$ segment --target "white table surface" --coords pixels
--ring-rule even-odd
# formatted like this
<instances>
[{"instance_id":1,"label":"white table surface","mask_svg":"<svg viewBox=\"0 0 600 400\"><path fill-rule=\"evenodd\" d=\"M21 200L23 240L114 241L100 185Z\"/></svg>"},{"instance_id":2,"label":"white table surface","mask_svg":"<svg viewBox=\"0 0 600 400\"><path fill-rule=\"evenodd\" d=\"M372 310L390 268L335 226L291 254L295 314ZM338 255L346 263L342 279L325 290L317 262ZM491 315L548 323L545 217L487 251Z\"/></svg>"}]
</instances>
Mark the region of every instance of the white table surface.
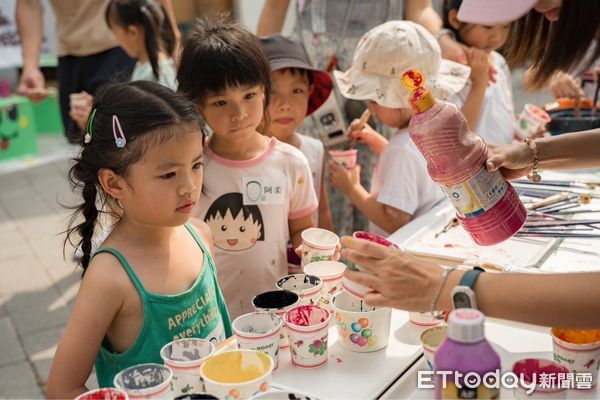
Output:
<instances>
[{"instance_id":1,"label":"white table surface","mask_svg":"<svg viewBox=\"0 0 600 400\"><path fill-rule=\"evenodd\" d=\"M419 340L419 336L422 330L411 324L408 320L408 312L393 309L389 342L387 347L379 351L368 353L355 353L343 349L337 341L338 336L336 326L332 325L329 331L328 364L314 369L305 369L294 367L291 363L289 350L280 352L279 367L273 375L272 384L273 388L299 392L314 397L322 399L370 399L377 398L403 374L407 368L421 357L422 351Z\"/></svg>"}]
</instances>

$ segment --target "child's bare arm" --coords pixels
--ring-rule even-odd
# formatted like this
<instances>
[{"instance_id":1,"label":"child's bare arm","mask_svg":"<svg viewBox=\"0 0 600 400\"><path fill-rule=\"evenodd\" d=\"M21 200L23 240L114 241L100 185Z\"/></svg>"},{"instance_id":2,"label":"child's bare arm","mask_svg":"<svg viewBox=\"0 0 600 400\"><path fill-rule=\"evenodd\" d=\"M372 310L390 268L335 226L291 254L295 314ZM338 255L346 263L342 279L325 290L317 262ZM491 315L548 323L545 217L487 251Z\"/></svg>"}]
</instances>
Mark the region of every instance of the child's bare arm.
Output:
<instances>
[{"instance_id":1,"label":"child's bare arm","mask_svg":"<svg viewBox=\"0 0 600 400\"><path fill-rule=\"evenodd\" d=\"M489 83L489 71L490 65L488 59L488 54L479 49L471 48L467 52L469 59L469 65L471 68L471 88L461 110L467 120L470 129L475 130L479 120L486 90Z\"/></svg>"},{"instance_id":2,"label":"child's bare arm","mask_svg":"<svg viewBox=\"0 0 600 400\"><path fill-rule=\"evenodd\" d=\"M288 220L288 225L289 229L290 239L294 248L298 248L302 242L301 235L302 231L303 231L314 226L312 219L310 214L303 217Z\"/></svg>"},{"instance_id":3,"label":"child's bare arm","mask_svg":"<svg viewBox=\"0 0 600 400\"><path fill-rule=\"evenodd\" d=\"M115 276L126 274L116 260L111 260L111 256L100 255L93 260L82 281L68 324L60 341L53 361L46 388L46 398L73 398L87 391L85 384L92 370L98 352L102 342L121 306L123 301L123 286Z\"/></svg>"},{"instance_id":4,"label":"child's bare arm","mask_svg":"<svg viewBox=\"0 0 600 400\"><path fill-rule=\"evenodd\" d=\"M371 221L386 231L392 233L410 221L412 216L402 211L378 202L360 183L359 177L360 173L360 166L357 165L353 170L348 170L344 167L332 162L330 164L330 178L332 185L342 191L350 200L365 216L370 221Z\"/></svg>"},{"instance_id":5,"label":"child's bare arm","mask_svg":"<svg viewBox=\"0 0 600 400\"><path fill-rule=\"evenodd\" d=\"M329 203L327 191L327 186L325 180L325 161L323 161L322 175L321 180L320 196L318 212L319 216L319 228L325 229L330 231L334 231L332 217L329 207Z\"/></svg>"}]
</instances>

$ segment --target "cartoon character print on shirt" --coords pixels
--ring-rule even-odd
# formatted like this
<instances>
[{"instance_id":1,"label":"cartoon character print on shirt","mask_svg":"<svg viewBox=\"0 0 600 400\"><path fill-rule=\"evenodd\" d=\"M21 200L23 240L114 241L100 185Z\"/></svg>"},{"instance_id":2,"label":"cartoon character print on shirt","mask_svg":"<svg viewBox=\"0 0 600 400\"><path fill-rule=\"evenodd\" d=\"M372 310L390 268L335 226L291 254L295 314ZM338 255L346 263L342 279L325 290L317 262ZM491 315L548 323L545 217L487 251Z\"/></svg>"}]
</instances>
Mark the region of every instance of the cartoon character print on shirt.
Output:
<instances>
[{"instance_id":1,"label":"cartoon character print on shirt","mask_svg":"<svg viewBox=\"0 0 600 400\"><path fill-rule=\"evenodd\" d=\"M213 202L205 215L204 220L210 227L214 237L214 242L215 246L224 251L240 251L248 249L254 246L258 240L264 241L264 225L261 213L259 207L255 205L243 205L243 196L241 193L233 192L222 195Z\"/></svg>"}]
</instances>

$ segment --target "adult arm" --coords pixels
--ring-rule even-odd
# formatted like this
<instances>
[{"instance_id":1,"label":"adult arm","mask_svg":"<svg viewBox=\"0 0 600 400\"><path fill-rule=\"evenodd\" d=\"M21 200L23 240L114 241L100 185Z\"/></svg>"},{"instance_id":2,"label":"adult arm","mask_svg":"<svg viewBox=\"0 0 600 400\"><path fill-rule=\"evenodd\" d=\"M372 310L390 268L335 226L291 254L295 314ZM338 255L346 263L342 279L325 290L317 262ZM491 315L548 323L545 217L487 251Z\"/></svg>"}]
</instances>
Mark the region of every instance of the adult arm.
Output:
<instances>
[{"instance_id":1,"label":"adult arm","mask_svg":"<svg viewBox=\"0 0 600 400\"><path fill-rule=\"evenodd\" d=\"M290 2L290 0L266 0L263 7L259 20L257 30L257 36L264 36L276 33L280 33L282 31Z\"/></svg>"},{"instance_id":2,"label":"adult arm","mask_svg":"<svg viewBox=\"0 0 600 400\"><path fill-rule=\"evenodd\" d=\"M39 92L31 91L36 89L40 90L45 88L45 80L39 65L39 60L41 51L43 23L42 14L42 8L39 0L17 0L16 7L16 17L17 27L21 42L23 62L23 69L18 88L19 92L25 94L33 100L41 100L44 96Z\"/></svg>"},{"instance_id":3,"label":"adult arm","mask_svg":"<svg viewBox=\"0 0 600 400\"><path fill-rule=\"evenodd\" d=\"M596 168L600 167L600 128L588 131L576 132L555 136L546 137L535 140L540 168L545 169L575 169ZM508 179L514 179L524 176L531 170L533 163L533 154L526 143L515 143L506 145L490 145L486 166L489 171L494 171L501 168L503 175Z\"/></svg>"},{"instance_id":4,"label":"adult arm","mask_svg":"<svg viewBox=\"0 0 600 400\"><path fill-rule=\"evenodd\" d=\"M600 328L600 293L597 289L600 284L600 273L539 274L503 273L485 273L480 275L475 287L475 291L479 309L487 316L547 326L578 329ZM423 261L395 249L386 248L364 240L343 237L341 242L344 247L342 257L359 265L371 274L346 270L346 277L373 290L365 296L365 301L371 306L386 306L411 311L429 311L432 300L442 284L442 267L434 263ZM455 270L449 276L443 287L435 308L439 310L452 310L451 293L453 288L457 285L465 271Z\"/></svg>"}]
</instances>

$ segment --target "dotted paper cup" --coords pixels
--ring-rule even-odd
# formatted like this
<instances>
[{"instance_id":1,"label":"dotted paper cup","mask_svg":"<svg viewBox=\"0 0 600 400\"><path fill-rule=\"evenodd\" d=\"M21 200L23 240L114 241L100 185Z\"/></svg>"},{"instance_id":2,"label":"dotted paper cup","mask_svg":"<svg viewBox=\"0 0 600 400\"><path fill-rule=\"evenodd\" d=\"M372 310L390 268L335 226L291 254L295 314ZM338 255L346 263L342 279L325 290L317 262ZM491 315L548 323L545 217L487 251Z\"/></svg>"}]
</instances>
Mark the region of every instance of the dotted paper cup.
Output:
<instances>
[{"instance_id":1,"label":"dotted paper cup","mask_svg":"<svg viewBox=\"0 0 600 400\"><path fill-rule=\"evenodd\" d=\"M280 289L290 291L298 294L300 297L299 305L318 304L321 297L321 289L323 284L320 278L314 275L302 274L293 274L280 278L275 285Z\"/></svg>"},{"instance_id":2,"label":"dotted paper cup","mask_svg":"<svg viewBox=\"0 0 600 400\"><path fill-rule=\"evenodd\" d=\"M528 102L519 116L517 123L517 128L520 134L524 138L526 138L536 134L540 128L544 126L552 120L549 114L540 108Z\"/></svg>"},{"instance_id":3,"label":"dotted paper cup","mask_svg":"<svg viewBox=\"0 0 600 400\"><path fill-rule=\"evenodd\" d=\"M290 346L292 364L298 367L305 368L316 368L326 364L328 357L328 331L331 314L324 308L312 305L304 305L293 308L286 313L284 319L287 329Z\"/></svg>"},{"instance_id":4,"label":"dotted paper cup","mask_svg":"<svg viewBox=\"0 0 600 400\"><path fill-rule=\"evenodd\" d=\"M199 367L215 352L215 346L207 340L196 338L187 338L170 342L161 349L160 355L165 365L171 369L173 373L172 386L172 391L175 396L182 394L200 392L204 392L204 385L200 378Z\"/></svg>"},{"instance_id":5,"label":"dotted paper cup","mask_svg":"<svg viewBox=\"0 0 600 400\"><path fill-rule=\"evenodd\" d=\"M321 296L319 300L318 305L328 309L330 311L332 311L331 304L331 298L341 290L342 286L341 284L346 265L337 261L320 261L308 264L304 268L304 272L309 275L313 275L319 277L323 283L321 291Z\"/></svg>"},{"instance_id":6,"label":"dotted paper cup","mask_svg":"<svg viewBox=\"0 0 600 400\"><path fill-rule=\"evenodd\" d=\"M445 325L428 328L420 334L420 341L423 347L424 355L430 369L434 370L434 355L437 350L444 340L446 339L448 331L448 327Z\"/></svg>"},{"instance_id":7,"label":"dotted paper cup","mask_svg":"<svg viewBox=\"0 0 600 400\"><path fill-rule=\"evenodd\" d=\"M600 330L576 330L552 328L551 331L553 346L554 361L564 366L574 373L587 373L591 374L591 386L596 386L598 375L598 369L600 365Z\"/></svg>"},{"instance_id":8,"label":"dotted paper cup","mask_svg":"<svg viewBox=\"0 0 600 400\"><path fill-rule=\"evenodd\" d=\"M86 392L82 394L75 398L75 400L125 400L129 399L129 398L126 392L120 389L114 388L101 388Z\"/></svg>"},{"instance_id":9,"label":"dotted paper cup","mask_svg":"<svg viewBox=\"0 0 600 400\"><path fill-rule=\"evenodd\" d=\"M379 235L369 232L362 231L358 231L353 233L354 238L367 240L382 246L389 247L398 248L395 244L389 241L383 237ZM366 294L371 290L364 286L357 284L345 277L343 277L342 282L342 287L348 292L354 296L363 299ZM357 271L366 272L359 267L361 266L349 263L347 267L352 270Z\"/></svg>"},{"instance_id":10,"label":"dotted paper cup","mask_svg":"<svg viewBox=\"0 0 600 400\"><path fill-rule=\"evenodd\" d=\"M158 364L149 363L147 364L141 364L133 366L119 372L115 377L113 383L115 387L124 390L128 395L130 399L150 399L171 398L170 390L173 374L171 370L166 366Z\"/></svg>"},{"instance_id":11,"label":"dotted paper cup","mask_svg":"<svg viewBox=\"0 0 600 400\"><path fill-rule=\"evenodd\" d=\"M337 246L339 245L339 237L334 233L325 229L315 228L308 228L302 232L302 252L301 263L302 267L313 262L320 261L333 260Z\"/></svg>"},{"instance_id":12,"label":"dotted paper cup","mask_svg":"<svg viewBox=\"0 0 600 400\"><path fill-rule=\"evenodd\" d=\"M512 367L512 372L518 377L518 385L514 390L515 398L524 400L529 399L566 399L568 388L563 386L562 382L569 372L567 368L559 364L549 360L536 358L518 360ZM531 393L527 392L532 390L528 386L535 381L535 387ZM528 385L524 386L519 383L525 381ZM565 383L570 383L566 380Z\"/></svg>"},{"instance_id":13,"label":"dotted paper cup","mask_svg":"<svg viewBox=\"0 0 600 400\"><path fill-rule=\"evenodd\" d=\"M242 315L234 320L232 325L239 349L248 349L261 351L269 355L274 361L274 370L278 368L279 353L280 331L283 324L283 319L275 314L266 312L256 312Z\"/></svg>"},{"instance_id":14,"label":"dotted paper cup","mask_svg":"<svg viewBox=\"0 0 600 400\"><path fill-rule=\"evenodd\" d=\"M299 304L300 296L296 293L285 290L275 290L261 293L254 297L252 301L254 308L258 311L264 311L276 314L283 319L285 312ZM284 323L280 331L280 339L279 350L285 350L289 348L287 332Z\"/></svg>"},{"instance_id":15,"label":"dotted paper cup","mask_svg":"<svg viewBox=\"0 0 600 400\"><path fill-rule=\"evenodd\" d=\"M333 307L341 346L347 350L360 353L377 351L387 347L390 333L391 315L391 309L370 307L365 304L363 300L357 298L345 292L341 292L334 297L333 302Z\"/></svg>"},{"instance_id":16,"label":"dotted paper cup","mask_svg":"<svg viewBox=\"0 0 600 400\"><path fill-rule=\"evenodd\" d=\"M330 150L329 154L332 160L336 163L343 166L347 169L352 169L356 166L357 160L357 149L350 149L348 150Z\"/></svg>"},{"instance_id":17,"label":"dotted paper cup","mask_svg":"<svg viewBox=\"0 0 600 400\"><path fill-rule=\"evenodd\" d=\"M273 359L265 353L254 350L233 350L214 355L201 366L200 372L205 384L207 392L221 399L248 399L269 390L274 364Z\"/></svg>"}]
</instances>

